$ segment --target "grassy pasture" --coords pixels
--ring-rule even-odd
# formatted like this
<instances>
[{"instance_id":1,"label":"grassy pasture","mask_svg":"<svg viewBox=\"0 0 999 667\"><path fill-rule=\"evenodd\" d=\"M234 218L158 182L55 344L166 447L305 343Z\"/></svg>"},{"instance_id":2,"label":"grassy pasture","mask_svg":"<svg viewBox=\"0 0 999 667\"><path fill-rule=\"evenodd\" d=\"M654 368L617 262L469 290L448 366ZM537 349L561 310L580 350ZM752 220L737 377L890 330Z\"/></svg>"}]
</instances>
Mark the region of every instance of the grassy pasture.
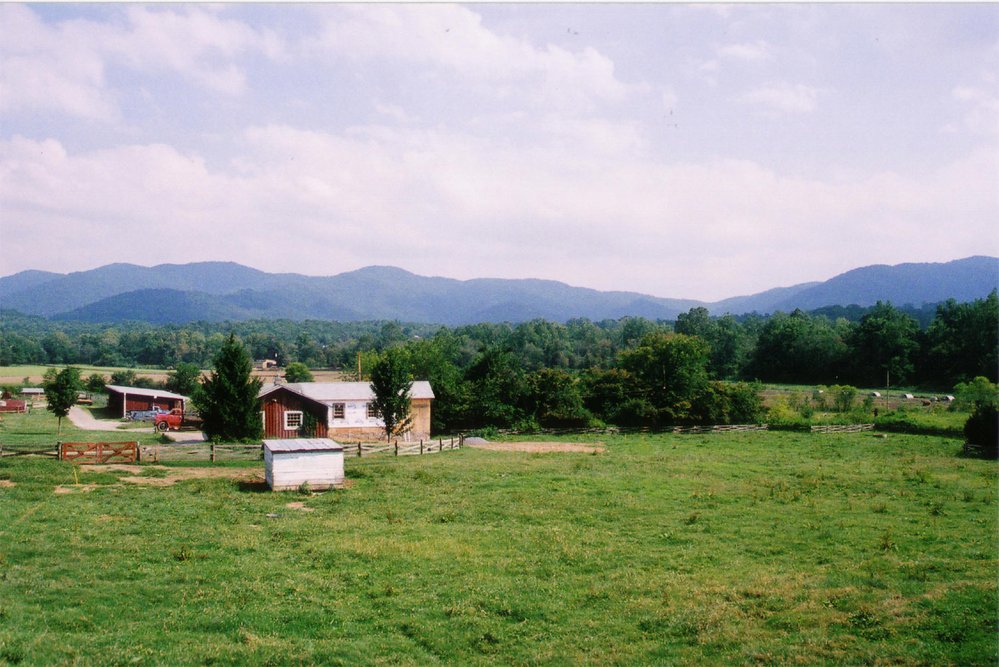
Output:
<instances>
[{"instance_id":1,"label":"grassy pasture","mask_svg":"<svg viewBox=\"0 0 999 667\"><path fill-rule=\"evenodd\" d=\"M267 493L260 485L221 478L192 479L163 487L122 482L123 473L80 469L46 459L0 459L0 664L672 664L995 664L998 655L996 594L997 464L958 457L961 441L942 437L748 433L719 435L604 437L602 454L538 454L464 450L425 457L347 460L348 489L313 495ZM34 414L6 416L0 440L29 442L54 432L54 420ZM149 466L141 475L159 479L164 469Z\"/></svg>"}]
</instances>

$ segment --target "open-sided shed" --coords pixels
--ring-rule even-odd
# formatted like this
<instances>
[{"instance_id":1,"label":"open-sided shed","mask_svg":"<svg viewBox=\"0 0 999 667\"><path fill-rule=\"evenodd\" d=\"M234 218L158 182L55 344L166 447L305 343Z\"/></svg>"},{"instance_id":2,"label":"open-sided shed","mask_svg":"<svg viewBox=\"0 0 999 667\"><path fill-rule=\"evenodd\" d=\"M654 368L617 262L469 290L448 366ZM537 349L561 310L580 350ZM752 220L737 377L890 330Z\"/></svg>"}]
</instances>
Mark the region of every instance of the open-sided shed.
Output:
<instances>
[{"instance_id":1,"label":"open-sided shed","mask_svg":"<svg viewBox=\"0 0 999 667\"><path fill-rule=\"evenodd\" d=\"M310 439L265 439L263 443L266 481L273 491L294 490L300 488L305 482L311 490L322 490L342 485L344 481L344 463L343 448L339 443L327 438L314 438Z\"/></svg>"},{"instance_id":2,"label":"open-sided shed","mask_svg":"<svg viewBox=\"0 0 999 667\"><path fill-rule=\"evenodd\" d=\"M108 395L108 407L111 411L124 417L131 411L141 411L159 409L169 411L175 408L184 409L185 403L189 401L188 397L164 390L111 385L107 385L105 389Z\"/></svg>"}]
</instances>

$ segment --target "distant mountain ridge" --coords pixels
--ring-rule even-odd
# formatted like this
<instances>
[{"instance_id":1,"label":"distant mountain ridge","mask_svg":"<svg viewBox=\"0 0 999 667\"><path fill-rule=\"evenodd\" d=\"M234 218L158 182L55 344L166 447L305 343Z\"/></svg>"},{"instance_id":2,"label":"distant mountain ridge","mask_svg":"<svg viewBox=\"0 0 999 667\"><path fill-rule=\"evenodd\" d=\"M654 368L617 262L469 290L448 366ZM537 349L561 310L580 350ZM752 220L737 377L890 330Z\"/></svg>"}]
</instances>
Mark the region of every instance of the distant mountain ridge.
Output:
<instances>
[{"instance_id":1,"label":"distant mountain ridge","mask_svg":"<svg viewBox=\"0 0 999 667\"><path fill-rule=\"evenodd\" d=\"M327 277L267 273L232 262L207 262L146 267L130 264L113 264L87 271L64 274L29 270L0 279L0 307L32 315L93 322L146 321L156 324L254 319L395 320L456 325L483 322L517 322L537 318L559 321L580 317L596 321L631 316L670 320L694 307L706 307L713 315L775 312L852 305L869 306L880 300L900 305L975 300L999 287L999 258L978 256L942 263L918 263L861 267L823 282L811 282L713 302L662 298L631 292L603 292L550 280L456 279L420 276L395 267L375 266Z\"/></svg>"}]
</instances>

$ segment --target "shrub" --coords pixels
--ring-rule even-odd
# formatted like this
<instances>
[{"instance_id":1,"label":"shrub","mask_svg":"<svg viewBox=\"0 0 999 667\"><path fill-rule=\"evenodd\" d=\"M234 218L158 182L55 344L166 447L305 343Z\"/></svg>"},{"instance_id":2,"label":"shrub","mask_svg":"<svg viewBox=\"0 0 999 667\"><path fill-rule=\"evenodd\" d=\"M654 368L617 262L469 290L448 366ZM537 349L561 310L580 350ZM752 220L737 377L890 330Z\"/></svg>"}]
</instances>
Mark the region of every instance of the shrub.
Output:
<instances>
[{"instance_id":1,"label":"shrub","mask_svg":"<svg viewBox=\"0 0 999 667\"><path fill-rule=\"evenodd\" d=\"M767 413L767 422L769 430L806 431L810 431L810 421L802 417L800 413L793 409L783 397L779 397L775 401Z\"/></svg>"},{"instance_id":2,"label":"shrub","mask_svg":"<svg viewBox=\"0 0 999 667\"><path fill-rule=\"evenodd\" d=\"M985 404L979 403L966 422L964 428L964 433L967 443L977 449L982 456L992 459L999 458L999 412L994 404Z\"/></svg>"},{"instance_id":3,"label":"shrub","mask_svg":"<svg viewBox=\"0 0 999 667\"><path fill-rule=\"evenodd\" d=\"M707 424L753 424L761 422L764 415L764 411L758 386L742 383L733 383L711 382L697 401L696 412L699 422Z\"/></svg>"},{"instance_id":4,"label":"shrub","mask_svg":"<svg viewBox=\"0 0 999 667\"><path fill-rule=\"evenodd\" d=\"M989 381L986 377L979 376L966 383L958 383L954 388L955 401L951 404L953 408L963 410L973 410L976 405L994 403L997 399L997 385Z\"/></svg>"},{"instance_id":5,"label":"shrub","mask_svg":"<svg viewBox=\"0 0 999 667\"><path fill-rule=\"evenodd\" d=\"M832 394L833 404L836 411L841 412L849 412L852 408L858 392L857 388L849 385L836 385L830 388L830 393Z\"/></svg>"}]
</instances>

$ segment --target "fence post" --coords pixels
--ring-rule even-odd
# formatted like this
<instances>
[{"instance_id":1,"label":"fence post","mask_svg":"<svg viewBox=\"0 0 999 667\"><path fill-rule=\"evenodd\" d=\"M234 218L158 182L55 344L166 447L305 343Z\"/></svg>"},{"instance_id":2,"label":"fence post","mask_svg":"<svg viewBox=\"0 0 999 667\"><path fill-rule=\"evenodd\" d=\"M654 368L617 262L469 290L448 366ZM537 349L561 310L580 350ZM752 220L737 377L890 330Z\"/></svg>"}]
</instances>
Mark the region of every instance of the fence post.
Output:
<instances>
[{"instance_id":1,"label":"fence post","mask_svg":"<svg viewBox=\"0 0 999 667\"><path fill-rule=\"evenodd\" d=\"M439 439L439 452L442 452L443 450L443 438Z\"/></svg>"},{"instance_id":2,"label":"fence post","mask_svg":"<svg viewBox=\"0 0 999 667\"><path fill-rule=\"evenodd\" d=\"M135 449L135 463L141 463L141 447L139 441L134 441Z\"/></svg>"},{"instance_id":3,"label":"fence post","mask_svg":"<svg viewBox=\"0 0 999 667\"><path fill-rule=\"evenodd\" d=\"M213 443L211 444L210 445L210 462L214 463L216 459L215 454L215 444Z\"/></svg>"},{"instance_id":4,"label":"fence post","mask_svg":"<svg viewBox=\"0 0 999 667\"><path fill-rule=\"evenodd\" d=\"M396 440L394 444L395 456L397 456L399 455L398 444L398 440Z\"/></svg>"},{"instance_id":5,"label":"fence post","mask_svg":"<svg viewBox=\"0 0 999 667\"><path fill-rule=\"evenodd\" d=\"M62 444L62 441L57 441L56 445L57 447L57 459L60 460L64 460Z\"/></svg>"},{"instance_id":6,"label":"fence post","mask_svg":"<svg viewBox=\"0 0 999 667\"><path fill-rule=\"evenodd\" d=\"M424 448L423 441L421 438L420 443L420 455L423 455L424 451L423 452Z\"/></svg>"}]
</instances>

